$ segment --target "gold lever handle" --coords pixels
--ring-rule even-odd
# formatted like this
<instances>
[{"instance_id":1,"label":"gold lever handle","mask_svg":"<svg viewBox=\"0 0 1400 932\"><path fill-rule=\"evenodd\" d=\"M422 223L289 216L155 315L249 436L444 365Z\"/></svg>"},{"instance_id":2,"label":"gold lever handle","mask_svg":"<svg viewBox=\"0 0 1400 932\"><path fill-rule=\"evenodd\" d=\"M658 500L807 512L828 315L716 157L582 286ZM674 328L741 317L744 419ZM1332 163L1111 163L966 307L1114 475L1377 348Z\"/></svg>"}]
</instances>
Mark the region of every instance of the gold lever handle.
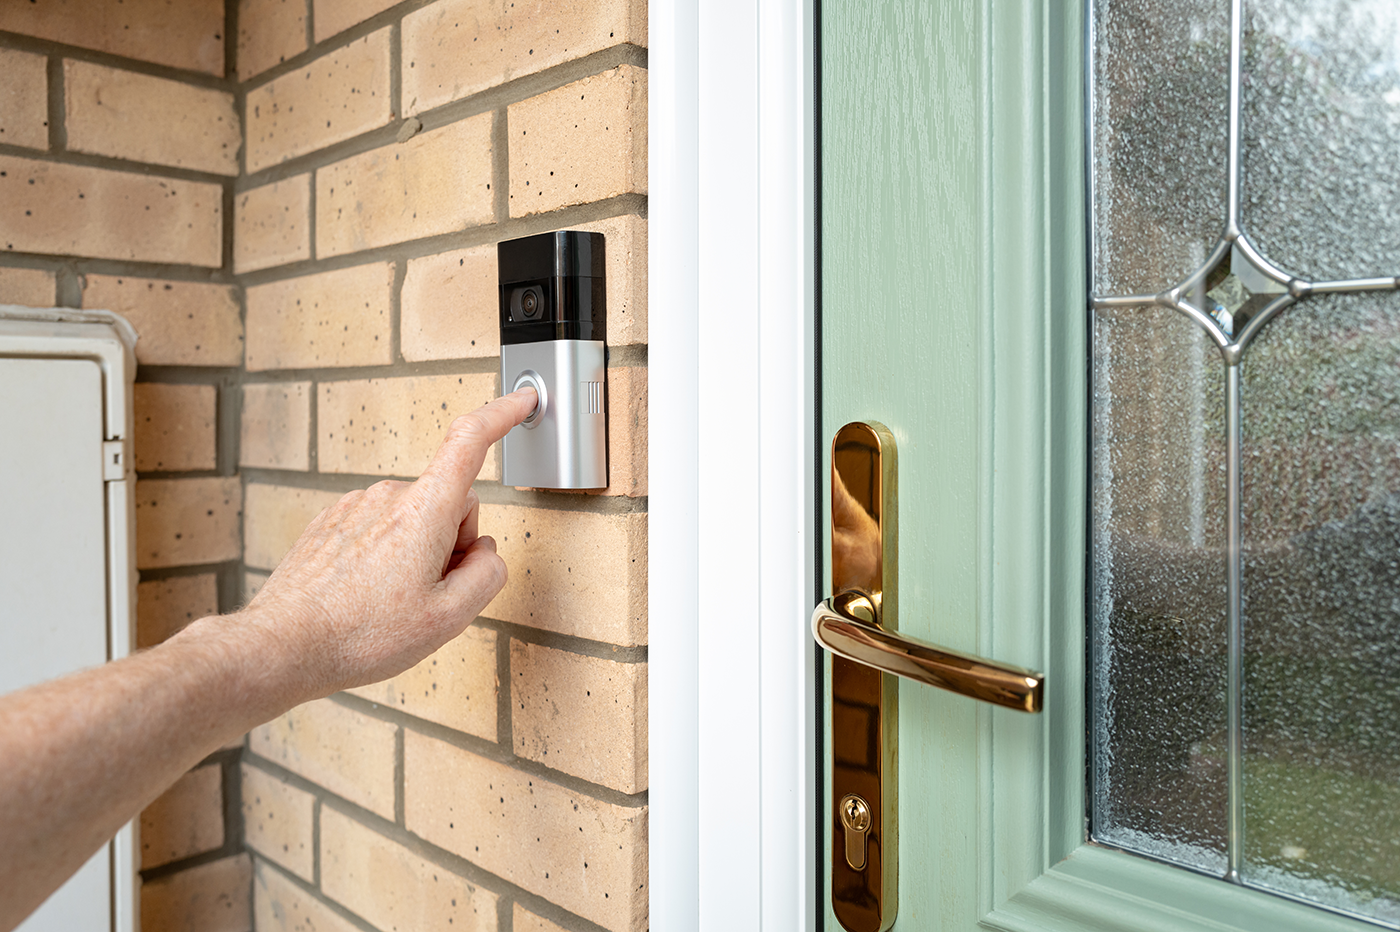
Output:
<instances>
[{"instance_id":1,"label":"gold lever handle","mask_svg":"<svg viewBox=\"0 0 1400 932\"><path fill-rule=\"evenodd\" d=\"M846 423L834 436L831 453L831 579L835 596L818 604L811 619L814 639L832 654L830 674L832 838L845 840L843 845L833 844L830 874L832 909L846 932L889 932L898 911L898 687L892 674L1016 710L1040 712L1044 682L1040 673L953 651L898 634L898 475L895 437L886 427L874 421Z\"/></svg>"},{"instance_id":2,"label":"gold lever handle","mask_svg":"<svg viewBox=\"0 0 1400 932\"><path fill-rule=\"evenodd\" d=\"M878 670L1000 706L1030 713L1041 712L1044 676L1037 672L937 646L883 629L873 622L878 614L870 597L858 591L848 590L818 604L813 612L811 623L813 634L818 643L833 654Z\"/></svg>"}]
</instances>

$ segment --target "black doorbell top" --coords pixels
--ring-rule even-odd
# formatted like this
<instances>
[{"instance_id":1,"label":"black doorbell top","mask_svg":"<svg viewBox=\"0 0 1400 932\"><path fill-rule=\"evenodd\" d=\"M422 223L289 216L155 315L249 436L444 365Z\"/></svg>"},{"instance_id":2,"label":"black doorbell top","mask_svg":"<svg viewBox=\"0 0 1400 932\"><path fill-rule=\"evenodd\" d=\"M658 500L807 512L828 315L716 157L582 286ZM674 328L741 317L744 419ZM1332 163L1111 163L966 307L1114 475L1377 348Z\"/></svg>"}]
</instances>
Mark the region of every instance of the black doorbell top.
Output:
<instances>
[{"instance_id":1,"label":"black doorbell top","mask_svg":"<svg viewBox=\"0 0 1400 932\"><path fill-rule=\"evenodd\" d=\"M501 344L506 345L555 340L605 340L606 302L603 234L577 231L557 231L498 243Z\"/></svg>"}]
</instances>

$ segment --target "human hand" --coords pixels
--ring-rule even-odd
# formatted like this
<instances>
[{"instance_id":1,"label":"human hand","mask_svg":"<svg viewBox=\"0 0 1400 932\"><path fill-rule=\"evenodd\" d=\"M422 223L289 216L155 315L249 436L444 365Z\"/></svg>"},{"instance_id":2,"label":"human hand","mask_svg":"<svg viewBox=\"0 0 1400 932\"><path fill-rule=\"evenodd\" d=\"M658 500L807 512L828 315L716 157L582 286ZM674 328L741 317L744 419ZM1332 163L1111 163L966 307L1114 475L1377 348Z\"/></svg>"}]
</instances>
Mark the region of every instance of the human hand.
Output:
<instances>
[{"instance_id":1,"label":"human hand","mask_svg":"<svg viewBox=\"0 0 1400 932\"><path fill-rule=\"evenodd\" d=\"M294 703L391 677L422 660L464 630L505 584L508 573L492 538L478 535L479 500L472 486L490 446L531 413L538 399L531 388L507 395L455 420L429 466L415 482L382 481L362 491L351 491L311 522L254 599L225 631L241 638L253 633L270 676L280 672Z\"/></svg>"}]
</instances>

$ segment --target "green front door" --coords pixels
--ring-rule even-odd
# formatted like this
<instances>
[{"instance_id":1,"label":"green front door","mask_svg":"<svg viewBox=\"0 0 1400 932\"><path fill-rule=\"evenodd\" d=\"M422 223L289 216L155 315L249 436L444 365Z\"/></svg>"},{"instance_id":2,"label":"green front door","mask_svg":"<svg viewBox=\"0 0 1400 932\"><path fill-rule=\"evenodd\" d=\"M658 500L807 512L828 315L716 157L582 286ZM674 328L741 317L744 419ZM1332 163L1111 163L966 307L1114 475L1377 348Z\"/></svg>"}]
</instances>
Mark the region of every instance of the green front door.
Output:
<instances>
[{"instance_id":1,"label":"green front door","mask_svg":"<svg viewBox=\"0 0 1400 932\"><path fill-rule=\"evenodd\" d=\"M1038 875L1076 827L1068 811L1083 793L1082 767L1069 767L1044 786L1047 761L1081 757L1081 648L1049 635L1078 629L1082 612L1084 475L1083 284L1079 24L1074 10L1049 12L1043 3L826 2L821 4L821 419L824 441L849 420L872 420L891 428L899 450L899 629L920 639L1047 672L1048 711L1038 716L991 708L933 688L901 682L899 698L899 900L896 930L973 929L982 916Z\"/></svg>"},{"instance_id":2,"label":"green front door","mask_svg":"<svg viewBox=\"0 0 1400 932\"><path fill-rule=\"evenodd\" d=\"M1038 716L991 708L943 691L901 681L898 702L899 893L895 930L954 930L1358 930L1375 926L1192 869L1090 839L1093 769L1086 765L1093 671L1085 633L1094 630L1086 587L1101 474L1090 458L1099 428L1090 409L1091 335L1085 132L1086 10L1079 4L1000 0L830 0L819 4L821 429L826 444L841 424L862 419L886 424L898 442L899 627L916 638L1045 672L1045 712ZM1380 754L1380 773L1357 796L1381 806L1400 781ZM1400 341L1392 334L1371 361L1394 391ZM1362 839L1360 861L1372 865L1400 851L1400 838ZM1183 751L1207 768L1226 755L1206 736ZM1206 483L1225 483L1226 471L1207 447ZM1151 702L1170 709L1176 698L1158 677ZM1167 6L1142 0L1138 14L1163 19ZM825 897L833 839L826 820ZM1255 812L1270 791L1255 782ZM1184 43L1202 42L1183 19ZM831 464L825 458L817 474L824 489ZM1215 414L1219 396L1210 396L1203 423ZM1226 381L1208 374L1200 378L1207 390ZM1392 431L1393 410L1376 430ZM1382 457L1400 448L1377 441ZM1164 651L1185 651L1178 636ZM840 929L828 906L827 929ZM1151 184L1169 185L1172 170Z\"/></svg>"}]
</instances>

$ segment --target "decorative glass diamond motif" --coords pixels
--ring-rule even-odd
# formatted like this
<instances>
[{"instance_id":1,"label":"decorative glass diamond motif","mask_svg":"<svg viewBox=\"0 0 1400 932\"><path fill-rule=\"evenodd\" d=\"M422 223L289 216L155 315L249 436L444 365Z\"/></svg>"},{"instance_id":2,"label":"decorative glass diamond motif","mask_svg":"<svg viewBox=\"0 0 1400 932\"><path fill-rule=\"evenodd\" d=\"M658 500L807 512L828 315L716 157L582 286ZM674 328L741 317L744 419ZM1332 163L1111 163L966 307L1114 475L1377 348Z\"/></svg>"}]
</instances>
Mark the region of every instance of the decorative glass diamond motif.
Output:
<instances>
[{"instance_id":1,"label":"decorative glass diamond motif","mask_svg":"<svg viewBox=\"0 0 1400 932\"><path fill-rule=\"evenodd\" d=\"M1400 929L1400 300L1400 209L1400 5L1376 0L1249 0L1219 0L1094 0L1093 97L1094 312L1093 467L1093 838L1232 881ZM1224 162L1223 227L1213 242L1200 231L1217 214L1210 159ZM1218 113L1225 123L1223 154L1212 141ZM1116 284L1160 291L1114 294ZM1309 262L1326 274L1306 278Z\"/></svg>"}]
</instances>

